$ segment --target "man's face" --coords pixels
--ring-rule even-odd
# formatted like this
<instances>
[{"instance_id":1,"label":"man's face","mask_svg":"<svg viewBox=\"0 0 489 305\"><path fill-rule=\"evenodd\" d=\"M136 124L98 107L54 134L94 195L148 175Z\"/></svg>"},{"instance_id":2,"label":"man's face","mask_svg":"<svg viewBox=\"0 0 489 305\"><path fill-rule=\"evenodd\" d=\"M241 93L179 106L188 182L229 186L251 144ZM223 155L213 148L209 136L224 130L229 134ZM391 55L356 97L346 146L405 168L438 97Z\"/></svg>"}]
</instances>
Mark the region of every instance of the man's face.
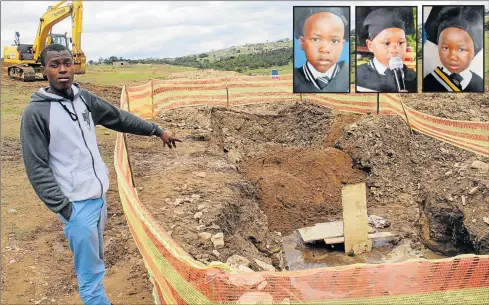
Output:
<instances>
[{"instance_id":1,"label":"man's face","mask_svg":"<svg viewBox=\"0 0 489 305\"><path fill-rule=\"evenodd\" d=\"M389 60L394 57L400 57L403 61L405 56L406 48L406 39L404 30L397 28L387 28L381 32L372 40L367 40L367 45L370 51L374 53L374 55L384 66L389 67Z\"/></svg>"},{"instance_id":2,"label":"man's face","mask_svg":"<svg viewBox=\"0 0 489 305\"><path fill-rule=\"evenodd\" d=\"M45 62L45 67L43 67L43 74L47 76L49 83L50 87L55 90L61 92L70 90L73 82L74 74L74 69L73 60L71 55L69 51L65 50L60 52L56 51L48 51L46 55Z\"/></svg>"},{"instance_id":3,"label":"man's face","mask_svg":"<svg viewBox=\"0 0 489 305\"><path fill-rule=\"evenodd\" d=\"M305 51L307 60L313 65L316 70L323 73L329 70L339 59L341 55L344 43L344 24L340 17L334 14L327 12L320 12L309 17L304 24L303 33L304 36L299 36L301 49Z\"/></svg>"},{"instance_id":4,"label":"man's face","mask_svg":"<svg viewBox=\"0 0 489 305\"><path fill-rule=\"evenodd\" d=\"M440 59L444 67L446 67L451 73L459 73L468 68L475 55L474 44L470 35L465 31L459 28L454 27L450 27L445 29L440 33L438 45L438 51Z\"/></svg>"}]
</instances>

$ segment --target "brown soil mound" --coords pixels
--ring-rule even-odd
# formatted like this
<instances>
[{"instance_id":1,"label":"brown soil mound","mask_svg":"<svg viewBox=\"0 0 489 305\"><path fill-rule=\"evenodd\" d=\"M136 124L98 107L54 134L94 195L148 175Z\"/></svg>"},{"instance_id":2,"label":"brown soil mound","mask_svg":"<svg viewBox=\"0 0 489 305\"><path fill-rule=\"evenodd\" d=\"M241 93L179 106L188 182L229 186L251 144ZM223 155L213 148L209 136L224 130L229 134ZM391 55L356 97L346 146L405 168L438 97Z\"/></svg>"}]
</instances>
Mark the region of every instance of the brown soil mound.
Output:
<instances>
[{"instance_id":1,"label":"brown soil mound","mask_svg":"<svg viewBox=\"0 0 489 305\"><path fill-rule=\"evenodd\" d=\"M267 216L271 230L279 231L284 234L288 234L295 229L338 218L341 211L341 189L343 184L350 183L356 183L364 181L364 176L361 171L352 169L352 159L342 151L332 148L324 150L301 148L275 148L264 155L255 158L247 162L245 166L245 175L261 190L261 207Z\"/></svg>"}]
</instances>

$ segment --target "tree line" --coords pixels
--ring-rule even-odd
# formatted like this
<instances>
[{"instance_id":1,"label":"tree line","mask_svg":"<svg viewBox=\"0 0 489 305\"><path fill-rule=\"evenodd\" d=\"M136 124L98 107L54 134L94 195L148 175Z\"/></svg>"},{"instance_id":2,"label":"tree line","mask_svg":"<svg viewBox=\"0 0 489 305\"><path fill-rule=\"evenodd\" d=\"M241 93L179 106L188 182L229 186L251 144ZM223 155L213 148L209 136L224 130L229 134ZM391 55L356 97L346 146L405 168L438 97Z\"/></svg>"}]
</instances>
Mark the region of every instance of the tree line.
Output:
<instances>
[{"instance_id":1,"label":"tree line","mask_svg":"<svg viewBox=\"0 0 489 305\"><path fill-rule=\"evenodd\" d=\"M288 64L292 61L293 55L292 47L288 47L271 50L263 51L255 53L239 54L233 55L213 61L209 60L209 56L205 54L187 56L172 58L157 58L135 59L125 59L122 57L111 56L107 58L100 58L97 62L90 60L87 64L111 64L115 61L126 61L132 64L167 64L172 65L193 67L201 69L209 69L233 71L240 72L244 72L248 70L262 68L268 68L274 66L283 66Z\"/></svg>"}]
</instances>

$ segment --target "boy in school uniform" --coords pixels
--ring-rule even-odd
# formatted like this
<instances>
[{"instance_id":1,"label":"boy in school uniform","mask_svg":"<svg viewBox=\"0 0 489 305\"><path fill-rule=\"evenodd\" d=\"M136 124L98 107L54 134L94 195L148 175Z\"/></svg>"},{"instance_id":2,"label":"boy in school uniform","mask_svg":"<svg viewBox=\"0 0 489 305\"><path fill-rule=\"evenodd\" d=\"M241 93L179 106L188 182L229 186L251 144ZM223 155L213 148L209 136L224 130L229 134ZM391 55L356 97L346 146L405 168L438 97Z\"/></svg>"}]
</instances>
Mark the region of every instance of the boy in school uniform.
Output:
<instances>
[{"instance_id":1,"label":"boy in school uniform","mask_svg":"<svg viewBox=\"0 0 489 305\"><path fill-rule=\"evenodd\" d=\"M482 9L477 7L447 6L442 7L433 7L427 20L425 28L428 40L438 45L438 53L441 64L423 78L423 92L484 92L484 86L483 79L478 75L468 69L474 57L483 49L483 18Z\"/></svg>"},{"instance_id":2,"label":"boy in school uniform","mask_svg":"<svg viewBox=\"0 0 489 305\"><path fill-rule=\"evenodd\" d=\"M302 67L294 69L293 93L345 92L349 92L349 65L343 61L338 62L342 52L345 41L349 40L348 13L348 8L322 7L302 8L295 8L298 16L296 20L296 35L299 39L301 49L305 51L307 61Z\"/></svg>"},{"instance_id":3,"label":"boy in school uniform","mask_svg":"<svg viewBox=\"0 0 489 305\"><path fill-rule=\"evenodd\" d=\"M380 8L374 10L368 14L363 23L364 31L368 31L367 47L374 54L374 58L367 63L357 66L356 76L357 92L398 92L394 71L389 68L389 60L394 57L404 58L407 46L406 45L405 23L402 18L400 8ZM403 63L404 84L406 92L417 92L417 77L416 72L410 69Z\"/></svg>"}]
</instances>

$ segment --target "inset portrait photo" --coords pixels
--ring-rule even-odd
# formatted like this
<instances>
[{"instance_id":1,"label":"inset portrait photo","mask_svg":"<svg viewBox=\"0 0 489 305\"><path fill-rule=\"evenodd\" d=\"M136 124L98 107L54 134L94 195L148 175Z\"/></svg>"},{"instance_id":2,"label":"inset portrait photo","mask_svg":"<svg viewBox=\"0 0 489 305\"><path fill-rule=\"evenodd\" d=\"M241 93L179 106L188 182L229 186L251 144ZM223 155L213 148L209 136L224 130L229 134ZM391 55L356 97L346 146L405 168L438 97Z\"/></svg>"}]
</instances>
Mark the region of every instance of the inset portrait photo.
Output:
<instances>
[{"instance_id":1,"label":"inset portrait photo","mask_svg":"<svg viewBox=\"0 0 489 305\"><path fill-rule=\"evenodd\" d=\"M484 75L483 71L484 63L484 5L475 6L423 6L423 19L424 23L423 40L423 77L422 92L484 92Z\"/></svg>"},{"instance_id":2,"label":"inset portrait photo","mask_svg":"<svg viewBox=\"0 0 489 305\"><path fill-rule=\"evenodd\" d=\"M293 93L350 93L350 63L349 59L350 7L299 7L295 6L293 10L294 26L294 56Z\"/></svg>"},{"instance_id":3,"label":"inset portrait photo","mask_svg":"<svg viewBox=\"0 0 489 305\"><path fill-rule=\"evenodd\" d=\"M376 92L383 93L406 92L413 93L417 92L417 63L416 58L417 48L416 27L417 6L397 7L365 7L357 6L355 15L356 27L356 92Z\"/></svg>"}]
</instances>

